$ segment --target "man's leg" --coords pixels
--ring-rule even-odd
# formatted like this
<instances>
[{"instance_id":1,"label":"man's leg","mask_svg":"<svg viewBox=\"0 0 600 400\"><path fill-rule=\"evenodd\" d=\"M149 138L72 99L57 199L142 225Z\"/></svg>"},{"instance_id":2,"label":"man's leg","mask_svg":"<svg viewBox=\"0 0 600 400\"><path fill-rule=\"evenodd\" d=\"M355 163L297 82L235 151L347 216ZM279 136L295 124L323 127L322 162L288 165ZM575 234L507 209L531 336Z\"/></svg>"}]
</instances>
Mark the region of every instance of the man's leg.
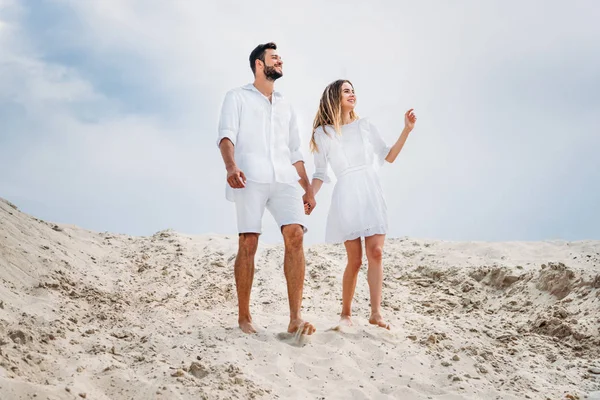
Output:
<instances>
[{"instance_id":1,"label":"man's leg","mask_svg":"<svg viewBox=\"0 0 600 400\"><path fill-rule=\"evenodd\" d=\"M250 301L255 265L255 256L258 245L258 240L261 230L261 224L269 191L269 185L262 185L247 181L246 188L234 190L234 197L236 208L239 237L239 246L234 267L234 271L238 301L238 320L240 329L245 333L255 333L250 312Z\"/></svg>"},{"instance_id":2,"label":"man's leg","mask_svg":"<svg viewBox=\"0 0 600 400\"><path fill-rule=\"evenodd\" d=\"M239 237L239 247L235 262L234 270L238 300L238 321L240 329L245 333L257 333L252 324L252 320L250 312L250 299L255 267L254 260L258 244L258 233L242 233Z\"/></svg>"},{"instance_id":3,"label":"man's leg","mask_svg":"<svg viewBox=\"0 0 600 400\"><path fill-rule=\"evenodd\" d=\"M290 323L288 327L288 332L293 333L302 327L302 334L306 334L311 335L316 330L313 325L303 320L301 316L301 310L305 272L305 261L303 247L303 227L298 224L290 224L282 227L282 231L285 247L284 270L287 283L288 295L290 311Z\"/></svg>"},{"instance_id":4,"label":"man's leg","mask_svg":"<svg viewBox=\"0 0 600 400\"><path fill-rule=\"evenodd\" d=\"M295 333L301 328L303 334L312 334L315 330L313 325L301 319L301 310L305 272L305 263L303 245L305 219L303 199L297 184L278 184L272 185L270 196L266 206L275 219L283 235L285 248L284 271L287 283L288 296L290 311L290 323L288 327L288 332Z\"/></svg>"}]
</instances>

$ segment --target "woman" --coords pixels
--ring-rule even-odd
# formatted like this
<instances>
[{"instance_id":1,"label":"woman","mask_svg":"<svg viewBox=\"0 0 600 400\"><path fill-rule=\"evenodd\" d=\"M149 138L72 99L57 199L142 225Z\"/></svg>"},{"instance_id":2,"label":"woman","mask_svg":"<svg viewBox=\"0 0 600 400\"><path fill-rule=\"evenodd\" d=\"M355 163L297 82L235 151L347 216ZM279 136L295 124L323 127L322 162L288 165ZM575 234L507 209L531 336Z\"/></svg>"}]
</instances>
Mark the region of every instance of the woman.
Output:
<instances>
[{"instance_id":1,"label":"woman","mask_svg":"<svg viewBox=\"0 0 600 400\"><path fill-rule=\"evenodd\" d=\"M378 176L374 169L374 159L391 163L395 161L416 122L416 117L411 109L404 114L404 129L395 144L390 147L386 145L373 124L365 118L359 119L355 112L356 98L353 86L348 80L337 80L326 87L321 99L318 111L314 121L311 148L314 155L316 170L311 183L315 196L323 183L330 181L326 173L330 164L337 179L327 220L326 233L326 241L336 243L343 242L346 248L348 261L343 278L343 300L340 324L352 325L351 314L351 305L362 260L362 247L361 238L365 237L365 247L368 263L368 281L370 292L371 310L370 323L390 330L390 327L381 314L381 299L383 275L382 262L382 251L388 227L386 206ZM311 211L310 205L305 205L305 212L309 215Z\"/></svg>"}]
</instances>

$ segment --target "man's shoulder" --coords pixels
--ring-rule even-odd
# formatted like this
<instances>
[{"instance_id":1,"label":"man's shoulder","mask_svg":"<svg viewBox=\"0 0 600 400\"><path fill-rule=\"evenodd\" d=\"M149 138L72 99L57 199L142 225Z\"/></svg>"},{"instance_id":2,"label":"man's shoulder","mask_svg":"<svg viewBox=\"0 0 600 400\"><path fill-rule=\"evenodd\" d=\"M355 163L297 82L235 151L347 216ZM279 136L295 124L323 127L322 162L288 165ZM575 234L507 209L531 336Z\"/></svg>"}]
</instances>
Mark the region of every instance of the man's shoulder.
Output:
<instances>
[{"instance_id":1,"label":"man's shoulder","mask_svg":"<svg viewBox=\"0 0 600 400\"><path fill-rule=\"evenodd\" d=\"M230 95L239 96L243 93L244 89L244 86L239 86L241 87L236 87L231 89L226 92L226 95Z\"/></svg>"}]
</instances>

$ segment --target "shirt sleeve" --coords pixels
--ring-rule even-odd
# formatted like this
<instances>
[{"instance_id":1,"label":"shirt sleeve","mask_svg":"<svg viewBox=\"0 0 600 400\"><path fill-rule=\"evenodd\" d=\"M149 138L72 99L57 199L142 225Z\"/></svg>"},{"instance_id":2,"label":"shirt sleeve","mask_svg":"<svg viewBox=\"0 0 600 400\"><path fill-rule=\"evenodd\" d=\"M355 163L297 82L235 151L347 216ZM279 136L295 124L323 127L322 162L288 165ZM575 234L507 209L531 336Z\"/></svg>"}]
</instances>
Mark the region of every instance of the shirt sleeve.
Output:
<instances>
[{"instance_id":1,"label":"shirt sleeve","mask_svg":"<svg viewBox=\"0 0 600 400\"><path fill-rule=\"evenodd\" d=\"M328 184L331 180L328 174L328 159L327 161L328 144L326 140L323 140L323 133L318 130L315 133L315 141L319 150L313 153L314 157L315 168L315 172L313 175L313 179L318 179Z\"/></svg>"},{"instance_id":2,"label":"shirt sleeve","mask_svg":"<svg viewBox=\"0 0 600 400\"><path fill-rule=\"evenodd\" d=\"M368 124L369 139L373 147L376 156L379 160L380 166L384 162L386 158L390 151L391 147L386 144L375 125L372 124L369 119Z\"/></svg>"},{"instance_id":3,"label":"shirt sleeve","mask_svg":"<svg viewBox=\"0 0 600 400\"><path fill-rule=\"evenodd\" d=\"M217 146L219 146L222 140L226 138L230 140L235 146L239 128L239 122L240 118L241 104L236 93L232 90L227 93L223 102L220 115L218 129L218 133Z\"/></svg>"},{"instance_id":4,"label":"shirt sleeve","mask_svg":"<svg viewBox=\"0 0 600 400\"><path fill-rule=\"evenodd\" d=\"M304 162L304 158L301 149L301 142L300 135L297 118L295 111L292 108L289 129L289 143L291 163L294 164L300 161Z\"/></svg>"}]
</instances>

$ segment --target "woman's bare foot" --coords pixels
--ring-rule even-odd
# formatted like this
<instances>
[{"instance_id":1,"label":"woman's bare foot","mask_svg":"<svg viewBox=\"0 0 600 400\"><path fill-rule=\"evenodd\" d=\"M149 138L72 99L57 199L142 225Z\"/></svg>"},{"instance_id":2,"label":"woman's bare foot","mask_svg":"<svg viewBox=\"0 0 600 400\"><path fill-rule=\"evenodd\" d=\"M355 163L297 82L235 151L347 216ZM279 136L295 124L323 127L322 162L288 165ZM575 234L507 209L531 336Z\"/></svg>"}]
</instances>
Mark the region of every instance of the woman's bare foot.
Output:
<instances>
[{"instance_id":1,"label":"woman's bare foot","mask_svg":"<svg viewBox=\"0 0 600 400\"><path fill-rule=\"evenodd\" d=\"M288 328L288 333L297 333L301 328L301 335L312 335L316 330L316 329L312 324L301 319L297 319L295 320L291 320L289 325Z\"/></svg>"},{"instance_id":2,"label":"woman's bare foot","mask_svg":"<svg viewBox=\"0 0 600 400\"><path fill-rule=\"evenodd\" d=\"M238 321L240 329L246 334L257 333L256 329L253 326L251 318L247 319L241 319Z\"/></svg>"},{"instance_id":3,"label":"woman's bare foot","mask_svg":"<svg viewBox=\"0 0 600 400\"><path fill-rule=\"evenodd\" d=\"M372 313L369 319L369 323L390 330L390 326L389 323L385 322L385 321L381 315L382 314L376 313Z\"/></svg>"},{"instance_id":4,"label":"woman's bare foot","mask_svg":"<svg viewBox=\"0 0 600 400\"><path fill-rule=\"evenodd\" d=\"M353 323L351 319L350 315L341 315L340 321L340 325L343 326L353 326Z\"/></svg>"}]
</instances>

